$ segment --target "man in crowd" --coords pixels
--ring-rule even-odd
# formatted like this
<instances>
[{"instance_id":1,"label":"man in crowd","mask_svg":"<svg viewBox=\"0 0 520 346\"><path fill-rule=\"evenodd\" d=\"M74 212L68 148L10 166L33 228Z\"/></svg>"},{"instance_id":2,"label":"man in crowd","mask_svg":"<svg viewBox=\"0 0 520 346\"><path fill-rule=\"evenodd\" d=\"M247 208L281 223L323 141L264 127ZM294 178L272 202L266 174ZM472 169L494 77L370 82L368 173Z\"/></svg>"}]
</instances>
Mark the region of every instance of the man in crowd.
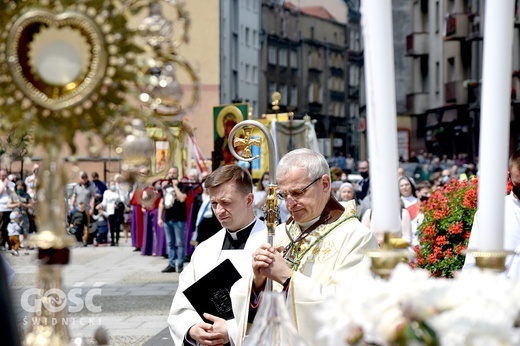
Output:
<instances>
[{"instance_id":1,"label":"man in crowd","mask_svg":"<svg viewBox=\"0 0 520 346\"><path fill-rule=\"evenodd\" d=\"M358 184L358 188L357 197L360 201L364 199L367 195L369 191L370 185L369 169L369 165L368 161L361 161L359 164L359 173L363 179Z\"/></svg>"},{"instance_id":2,"label":"man in crowd","mask_svg":"<svg viewBox=\"0 0 520 346\"><path fill-rule=\"evenodd\" d=\"M72 192L71 204L70 205L71 214L75 212L75 208L76 209L79 202L85 203L85 211L88 217L88 224L90 224L91 217L93 213L95 205L96 188L95 184L88 179L88 174L84 171L80 171L80 182L75 185ZM89 228L87 227L83 235L83 245L87 247L89 236Z\"/></svg>"},{"instance_id":3,"label":"man in crowd","mask_svg":"<svg viewBox=\"0 0 520 346\"><path fill-rule=\"evenodd\" d=\"M358 220L354 201L350 201L345 208L331 195L331 181L328 164L322 155L304 147L288 153L279 162L276 175L280 198L284 199L291 216L287 222L277 227L273 246L266 242L254 251L252 258L253 280L242 279L233 286L231 294L235 316L239 317L239 343L245 338L246 323L252 323L265 288L266 280L271 278L274 291L286 291L295 324L301 337L307 341L309 345L318 345L317 337L319 325L313 319L316 309L336 287L342 277L355 269L368 268L370 264L369 258L364 255L362 251L379 248L377 241L369 229L362 225ZM249 310L243 305L249 303Z\"/></svg>"},{"instance_id":4,"label":"man in crowd","mask_svg":"<svg viewBox=\"0 0 520 346\"><path fill-rule=\"evenodd\" d=\"M518 252L520 249L520 217L520 150L516 150L509 159L509 175L513 186L510 194L505 197L504 224L504 240L503 249ZM468 246L468 250L483 250L484 248L481 242L479 223L479 210L475 214ZM518 256L510 255L506 259L505 267L506 267L505 273L507 277L515 279L520 279L520 259ZM469 253L466 256L463 270L470 268L475 267L475 257ZM502 232L502 229L497 229L496 232Z\"/></svg>"},{"instance_id":5,"label":"man in crowd","mask_svg":"<svg viewBox=\"0 0 520 346\"><path fill-rule=\"evenodd\" d=\"M184 264L185 254L185 240L186 218L186 200L187 196L186 187L179 184L177 167L172 167L168 170L167 183L163 188L163 196L159 202L158 215L158 225L164 228L166 235L168 246L168 266L161 272L182 272Z\"/></svg>"},{"instance_id":6,"label":"man in crowd","mask_svg":"<svg viewBox=\"0 0 520 346\"><path fill-rule=\"evenodd\" d=\"M92 182L95 186L96 187L95 200L95 205L98 205L102 201L104 193L107 189L107 185L103 181L99 179L99 175L97 172L93 172L91 176L92 176Z\"/></svg>"},{"instance_id":7,"label":"man in crowd","mask_svg":"<svg viewBox=\"0 0 520 346\"><path fill-rule=\"evenodd\" d=\"M223 229L196 247L190 262L179 277L179 286L173 300L168 322L173 340L175 345L225 345L235 338L237 333L235 319L227 320L205 313L204 317L213 324L204 322L182 292L216 267L226 259L230 260L242 277L247 277L251 275L252 271L250 260L252 252L268 238L264 223L255 217L252 208L254 197L252 179L248 171L236 165L226 165L219 168L210 174L206 179L204 184L209 194L211 206Z\"/></svg>"}]
</instances>

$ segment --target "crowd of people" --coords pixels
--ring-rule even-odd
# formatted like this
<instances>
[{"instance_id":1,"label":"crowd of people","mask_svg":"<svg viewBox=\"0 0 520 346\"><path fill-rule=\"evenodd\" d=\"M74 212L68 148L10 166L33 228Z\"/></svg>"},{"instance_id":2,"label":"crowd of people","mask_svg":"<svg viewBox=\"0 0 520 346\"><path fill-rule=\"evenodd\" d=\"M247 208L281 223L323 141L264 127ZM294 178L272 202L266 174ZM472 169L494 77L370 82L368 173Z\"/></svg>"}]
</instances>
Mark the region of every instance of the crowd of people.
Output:
<instances>
[{"instance_id":1,"label":"crowd of people","mask_svg":"<svg viewBox=\"0 0 520 346\"><path fill-rule=\"evenodd\" d=\"M172 302L168 322L174 345L242 345L247 338L254 344L256 330L262 326L255 321L261 301L269 298L268 291L283 292L299 337L312 344L319 344L318 332L314 314L317 308L344 278L360 269L368 270L371 262L364 252L379 247L384 238L373 231L371 202L370 169L368 160L351 165L350 157L335 162L341 166L333 166L324 156L309 149L295 149L281 158L276 171L280 213L272 244L267 242L267 230L264 222L265 204L270 175L267 171L256 183L247 169L236 164L225 165L208 174L199 175L198 170L191 170L182 178L177 167L171 167L165 178L149 183L144 180L128 187L117 174L107 187L94 172L90 181L86 172L80 172L80 182L74 185L70 201L70 226L80 246L107 244L118 246L120 231L129 228L134 249L144 254L168 257L168 264L163 272L179 272L179 285ZM419 169L408 175L404 167L399 167L396 186L399 190L401 203L401 229L391 236L407 246L417 245L417 229L423 218L421 207L433 191L452 179L472 179L477 173L475 164L422 155L417 157ZM5 205L9 208L8 232L24 233L23 213L35 208L30 195L24 191L25 182L9 183L6 170L0 170L0 199L7 193ZM520 150L510 158L510 173L513 186L512 197L516 204L520 187ZM204 278L217 273L219 278L201 286ZM197 285L196 302L187 292ZM349 173L359 172L360 179L349 181ZM143 169L140 173L147 177L147 170ZM473 239L469 241L475 245L479 240ZM96 222L97 232L91 229Z\"/></svg>"},{"instance_id":2,"label":"crowd of people","mask_svg":"<svg viewBox=\"0 0 520 346\"><path fill-rule=\"evenodd\" d=\"M398 179L396 183L399 189L401 204L401 230L390 235L393 237L403 239L402 244L419 245L417 236L418 228L423 218L421 207L428 199L433 191L440 188L451 179L465 180L474 178L478 174L475 163L468 162L466 154L455 155L452 159L448 159L446 155L440 157L421 151L417 156L413 151L408 162L400 162L398 170ZM369 161L361 161L357 164L352 162L350 154L345 158L341 152L335 157L327 160L330 166L344 162L350 162L348 169L337 166L331 166L332 186L339 201L345 201L354 200L356 204L358 217L367 228L373 229L371 203ZM349 180L351 173L358 172L360 179ZM374 234L381 244L383 238L383 234Z\"/></svg>"},{"instance_id":3,"label":"crowd of people","mask_svg":"<svg viewBox=\"0 0 520 346\"><path fill-rule=\"evenodd\" d=\"M117 174L107 183L100 180L97 172L92 172L90 180L87 172L81 170L78 182L74 184L68 200L67 224L69 232L75 236L79 246L119 246L121 232L126 242L131 234L132 246L143 255L163 256L169 260L164 272L179 272L183 270L185 260L190 258L195 246L210 237L220 229L220 225L211 208L208 194L204 191L202 183L205 178L193 169L184 177L178 177L178 167L171 167L165 178L153 183L138 183L134 186L125 186L121 176ZM415 170L407 175L404 168L400 166L398 184L402 201L401 232L393 235L413 245L417 244L417 228L421 221L420 206L432 192L452 178L469 179L476 174L476 165L468 162L465 154L459 154L450 159L445 156L439 157L421 151L417 156L413 151L408 162L417 164ZM0 220L1 238L0 249L10 249L13 255L18 255L21 248L27 254L29 248L25 241L29 233L36 231L36 187L39 165L35 164L31 175L22 180L4 170L0 170ZM356 213L361 222L370 229L372 216L369 169L369 161L355 162L351 155L338 152L335 157L326 159L331 179L331 188L340 204L354 199L356 207ZM256 217L263 220L269 173L265 171L253 188L254 202L252 208ZM283 223L291 216L283 200L279 200L279 223ZM351 173L358 173L362 180L349 180ZM376 235L377 241L382 242L382 235Z\"/></svg>"}]
</instances>

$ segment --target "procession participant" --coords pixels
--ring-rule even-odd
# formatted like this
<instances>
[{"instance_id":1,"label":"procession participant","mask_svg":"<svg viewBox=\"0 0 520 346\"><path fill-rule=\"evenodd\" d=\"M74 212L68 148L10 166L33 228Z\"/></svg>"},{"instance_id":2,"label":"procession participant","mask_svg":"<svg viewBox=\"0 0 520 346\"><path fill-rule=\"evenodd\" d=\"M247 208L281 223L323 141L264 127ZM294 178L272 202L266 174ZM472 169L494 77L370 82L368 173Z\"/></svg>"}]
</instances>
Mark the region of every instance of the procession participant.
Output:
<instances>
[{"instance_id":1,"label":"procession participant","mask_svg":"<svg viewBox=\"0 0 520 346\"><path fill-rule=\"evenodd\" d=\"M88 174L84 171L80 171L80 182L75 185L73 189L72 194L70 205L71 215L75 212L79 203L82 202L85 204L85 211L87 215L88 222L83 234L83 242L84 246L88 246L89 233L89 229L90 219L94 211L95 203L96 185L88 179Z\"/></svg>"},{"instance_id":2,"label":"procession participant","mask_svg":"<svg viewBox=\"0 0 520 346\"><path fill-rule=\"evenodd\" d=\"M186 207L187 190L185 186L179 184L179 179L178 168L174 166L168 170L168 175L166 184L163 188L163 196L159 202L158 211L158 226L163 227L165 232L168 245L168 266L161 272L182 272L184 266L185 254Z\"/></svg>"},{"instance_id":3,"label":"procession participant","mask_svg":"<svg viewBox=\"0 0 520 346\"><path fill-rule=\"evenodd\" d=\"M204 317L213 324L204 322L182 292L196 282L228 258L243 278L251 275L252 271L249 260L253 252L267 237L265 224L255 217L252 208L254 198L252 191L252 178L248 171L236 165L227 165L219 168L210 174L206 179L204 185L210 196L211 206L223 229L196 247L190 262L179 276L179 285L173 300L168 320L171 334L175 345L224 345L234 341L236 337L236 319L226 320L206 313Z\"/></svg>"},{"instance_id":4,"label":"procession participant","mask_svg":"<svg viewBox=\"0 0 520 346\"><path fill-rule=\"evenodd\" d=\"M273 246L268 243L262 244L253 254L253 277L242 279L232 287L231 295L234 314L239 318L238 345L243 341L247 332L247 324L252 323L261 299L267 278L272 279L274 291L286 291L296 327L303 338L312 346L320 343L316 340L319 324L312 319L319 304L323 302L330 293L334 292L339 281L345 274L354 269L368 268L371 260L363 254L363 250L378 249L378 243L368 228L362 225L358 220L354 200L344 208L331 194L331 181L328 164L322 155L306 148L301 148L288 153L279 162L276 174L280 198L284 199L291 216L287 222L277 227Z\"/></svg>"},{"instance_id":5,"label":"procession participant","mask_svg":"<svg viewBox=\"0 0 520 346\"><path fill-rule=\"evenodd\" d=\"M518 236L520 229L520 222L519 218L520 210L520 150L516 150L509 158L509 174L512 185L511 193L505 197L505 203L503 212L504 218L504 250L508 250L517 252L520 248L520 237ZM483 249L479 226L479 211L477 210L474 217L468 245L468 250L479 250ZM505 275L510 278L516 279L520 279L520 258L514 255L510 255L506 257L505 266ZM476 263L475 257L469 251L466 255L463 270L475 267Z\"/></svg>"}]
</instances>

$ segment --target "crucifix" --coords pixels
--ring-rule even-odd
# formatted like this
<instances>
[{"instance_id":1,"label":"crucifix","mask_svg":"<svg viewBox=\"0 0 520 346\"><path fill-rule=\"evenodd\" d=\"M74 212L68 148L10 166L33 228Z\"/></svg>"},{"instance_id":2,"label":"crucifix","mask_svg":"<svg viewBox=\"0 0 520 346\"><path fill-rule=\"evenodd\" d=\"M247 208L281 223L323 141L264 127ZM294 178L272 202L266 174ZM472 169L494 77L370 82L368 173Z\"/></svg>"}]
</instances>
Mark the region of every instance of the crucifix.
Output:
<instances>
[{"instance_id":1,"label":"crucifix","mask_svg":"<svg viewBox=\"0 0 520 346\"><path fill-rule=\"evenodd\" d=\"M276 193L277 189L276 180L276 150L272 136L268 129L260 122L253 120L245 120L234 126L229 135L228 140L228 145L231 153L236 159L248 162L251 162L259 158L259 154L252 157L251 145L261 145L261 139L251 139L253 128L259 129L264 135L267 141L269 160L269 182L267 190L267 195L265 207L265 221L268 232L268 243L273 245L274 241L274 236L279 212L278 207L278 198ZM269 278L266 283L266 291L272 291L272 282ZM236 133L243 128L244 138L235 137ZM244 147L242 151L242 156L235 151L235 147Z\"/></svg>"},{"instance_id":2,"label":"crucifix","mask_svg":"<svg viewBox=\"0 0 520 346\"><path fill-rule=\"evenodd\" d=\"M236 147L244 147L242 153L242 157L248 159L252 157L251 145L260 146L262 142L260 138L252 138L252 133L253 129L246 126L243 130L244 134L244 138L239 138L241 137L234 138L233 142L233 146Z\"/></svg>"}]
</instances>

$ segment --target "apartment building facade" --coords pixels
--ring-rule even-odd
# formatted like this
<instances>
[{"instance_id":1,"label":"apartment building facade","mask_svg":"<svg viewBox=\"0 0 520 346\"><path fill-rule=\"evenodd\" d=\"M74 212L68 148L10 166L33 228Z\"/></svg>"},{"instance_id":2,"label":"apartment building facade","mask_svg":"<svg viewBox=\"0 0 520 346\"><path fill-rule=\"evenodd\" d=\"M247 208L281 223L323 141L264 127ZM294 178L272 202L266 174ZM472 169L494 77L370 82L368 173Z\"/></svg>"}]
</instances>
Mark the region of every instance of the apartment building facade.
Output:
<instances>
[{"instance_id":1,"label":"apartment building facade","mask_svg":"<svg viewBox=\"0 0 520 346\"><path fill-rule=\"evenodd\" d=\"M274 91L279 91L282 96L280 103L280 112L292 111L296 120L308 115L315 121L315 129L325 155L333 155L337 151L344 151L348 146L348 122L346 105L347 95L347 52L346 25L335 20L333 16L322 7L297 7L290 3L264 0L262 4L262 42L261 47L262 65L260 77L260 114L270 112L271 96Z\"/></svg>"},{"instance_id":2,"label":"apartment building facade","mask_svg":"<svg viewBox=\"0 0 520 346\"><path fill-rule=\"evenodd\" d=\"M455 154L466 153L471 161L476 161L478 154L478 145L480 125L480 98L482 71L483 41L485 11L485 0L413 0L411 4L411 32L407 37L407 55L411 60L410 74L411 78L409 91L407 95L407 108L412 118L412 132L416 137L416 143L423 143L427 150L437 155L446 155L450 157ZM513 151L520 142L520 136L518 119L520 114L520 96L517 91L520 86L520 21L518 15L518 1L516 1L515 11L513 56L510 129L511 127L510 147Z\"/></svg>"}]
</instances>

